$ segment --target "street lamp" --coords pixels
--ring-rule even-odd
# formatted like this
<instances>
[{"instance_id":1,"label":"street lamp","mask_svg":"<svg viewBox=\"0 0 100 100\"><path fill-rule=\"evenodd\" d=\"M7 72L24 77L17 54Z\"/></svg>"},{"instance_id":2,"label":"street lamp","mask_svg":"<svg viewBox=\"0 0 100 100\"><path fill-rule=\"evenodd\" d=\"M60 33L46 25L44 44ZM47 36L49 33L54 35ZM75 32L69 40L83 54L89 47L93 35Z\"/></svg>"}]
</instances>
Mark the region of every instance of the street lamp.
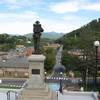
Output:
<instances>
[{"instance_id":1,"label":"street lamp","mask_svg":"<svg viewBox=\"0 0 100 100\"><path fill-rule=\"evenodd\" d=\"M95 65L96 63L95 68L94 81L94 90L97 84L97 75L98 67L97 69L98 59L98 48L100 44L99 41L94 41L95 51Z\"/></svg>"},{"instance_id":2,"label":"street lamp","mask_svg":"<svg viewBox=\"0 0 100 100\"><path fill-rule=\"evenodd\" d=\"M2 84L2 80L0 78L0 84Z\"/></svg>"},{"instance_id":3,"label":"street lamp","mask_svg":"<svg viewBox=\"0 0 100 100\"><path fill-rule=\"evenodd\" d=\"M47 72L45 72L45 84L46 82L46 78Z\"/></svg>"},{"instance_id":4,"label":"street lamp","mask_svg":"<svg viewBox=\"0 0 100 100\"><path fill-rule=\"evenodd\" d=\"M57 95L57 100L58 100L58 91L56 91Z\"/></svg>"},{"instance_id":5,"label":"street lamp","mask_svg":"<svg viewBox=\"0 0 100 100\"><path fill-rule=\"evenodd\" d=\"M60 80L60 87L59 90L61 94L62 92L62 72L60 72L60 77L61 75Z\"/></svg>"},{"instance_id":6,"label":"street lamp","mask_svg":"<svg viewBox=\"0 0 100 100\"><path fill-rule=\"evenodd\" d=\"M87 89L88 85L87 87L88 83L88 67L86 70L86 91Z\"/></svg>"}]
</instances>

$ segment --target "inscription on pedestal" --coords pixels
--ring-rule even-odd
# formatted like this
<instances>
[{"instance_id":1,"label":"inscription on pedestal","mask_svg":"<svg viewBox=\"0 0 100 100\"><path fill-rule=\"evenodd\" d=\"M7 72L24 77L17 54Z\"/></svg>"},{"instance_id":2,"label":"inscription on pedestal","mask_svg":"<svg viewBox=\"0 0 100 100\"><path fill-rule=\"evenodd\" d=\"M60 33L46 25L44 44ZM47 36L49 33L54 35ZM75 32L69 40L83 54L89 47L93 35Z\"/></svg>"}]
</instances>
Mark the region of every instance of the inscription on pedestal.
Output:
<instances>
[{"instance_id":1,"label":"inscription on pedestal","mask_svg":"<svg viewBox=\"0 0 100 100\"><path fill-rule=\"evenodd\" d=\"M32 69L32 74L40 74L40 69Z\"/></svg>"}]
</instances>

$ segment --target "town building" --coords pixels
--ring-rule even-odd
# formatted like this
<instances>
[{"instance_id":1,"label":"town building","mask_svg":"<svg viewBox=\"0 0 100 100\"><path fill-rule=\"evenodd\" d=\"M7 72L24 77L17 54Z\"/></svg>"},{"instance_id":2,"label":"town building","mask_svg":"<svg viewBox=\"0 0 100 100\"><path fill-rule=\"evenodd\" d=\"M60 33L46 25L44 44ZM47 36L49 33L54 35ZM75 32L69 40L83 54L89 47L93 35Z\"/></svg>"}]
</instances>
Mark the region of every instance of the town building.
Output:
<instances>
[{"instance_id":1,"label":"town building","mask_svg":"<svg viewBox=\"0 0 100 100\"><path fill-rule=\"evenodd\" d=\"M11 57L11 58L4 60L6 59L1 60L0 63L0 78L28 78L29 77L28 74L29 65L28 62L27 57L14 56L16 57Z\"/></svg>"},{"instance_id":2,"label":"town building","mask_svg":"<svg viewBox=\"0 0 100 100\"><path fill-rule=\"evenodd\" d=\"M50 44L43 46L44 50L49 49L47 48L51 48L56 49L60 47L60 44L54 43L52 44Z\"/></svg>"}]
</instances>

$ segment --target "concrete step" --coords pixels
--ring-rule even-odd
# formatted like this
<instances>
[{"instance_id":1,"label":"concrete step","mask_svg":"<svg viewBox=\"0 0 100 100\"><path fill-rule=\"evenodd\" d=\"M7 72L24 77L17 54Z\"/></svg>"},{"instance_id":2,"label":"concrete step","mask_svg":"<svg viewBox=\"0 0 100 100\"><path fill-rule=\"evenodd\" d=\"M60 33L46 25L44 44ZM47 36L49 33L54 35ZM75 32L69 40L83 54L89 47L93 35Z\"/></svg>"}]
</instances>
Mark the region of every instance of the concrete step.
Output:
<instances>
[{"instance_id":1,"label":"concrete step","mask_svg":"<svg viewBox=\"0 0 100 100\"><path fill-rule=\"evenodd\" d=\"M31 91L33 90L30 91L29 89L26 93L26 91L24 92L21 93L23 94L19 95L19 99L18 100L56 100L56 99L55 95L56 96L54 92L48 88L48 89L43 90L45 91L41 90L40 91L38 90L40 92L35 92L35 90ZM55 98L55 99L54 99L54 98Z\"/></svg>"},{"instance_id":2,"label":"concrete step","mask_svg":"<svg viewBox=\"0 0 100 100\"><path fill-rule=\"evenodd\" d=\"M20 98L17 100L57 100L56 97L56 93L54 92L49 88L47 87L49 86L47 86L43 88L29 89L24 89L21 93L18 98Z\"/></svg>"},{"instance_id":3,"label":"concrete step","mask_svg":"<svg viewBox=\"0 0 100 100\"><path fill-rule=\"evenodd\" d=\"M30 95L28 96L33 95L41 95L42 96L43 95L44 96L48 94L49 94L50 90L50 88L46 87L45 88L39 89L30 89L32 90L28 89L24 89L21 93L23 95Z\"/></svg>"},{"instance_id":4,"label":"concrete step","mask_svg":"<svg viewBox=\"0 0 100 100\"><path fill-rule=\"evenodd\" d=\"M21 97L21 98L17 100L54 100L52 99L51 99L43 97L42 98L40 97L37 98L37 97L32 98L34 97L23 97L25 98Z\"/></svg>"},{"instance_id":5,"label":"concrete step","mask_svg":"<svg viewBox=\"0 0 100 100\"><path fill-rule=\"evenodd\" d=\"M26 95L31 96L31 95L35 95L39 96L37 95L44 96L45 96L50 93L50 89L47 90L49 91L45 91L41 90L43 91L37 91L39 92L35 91L30 90L32 91L27 90L29 91L26 90L21 93L22 95Z\"/></svg>"},{"instance_id":6,"label":"concrete step","mask_svg":"<svg viewBox=\"0 0 100 100\"><path fill-rule=\"evenodd\" d=\"M42 94L38 95L28 95L30 94L26 95L27 94L23 95L20 95L18 100L54 100L53 97L53 95L51 91L50 93L49 93L45 95L40 95Z\"/></svg>"}]
</instances>

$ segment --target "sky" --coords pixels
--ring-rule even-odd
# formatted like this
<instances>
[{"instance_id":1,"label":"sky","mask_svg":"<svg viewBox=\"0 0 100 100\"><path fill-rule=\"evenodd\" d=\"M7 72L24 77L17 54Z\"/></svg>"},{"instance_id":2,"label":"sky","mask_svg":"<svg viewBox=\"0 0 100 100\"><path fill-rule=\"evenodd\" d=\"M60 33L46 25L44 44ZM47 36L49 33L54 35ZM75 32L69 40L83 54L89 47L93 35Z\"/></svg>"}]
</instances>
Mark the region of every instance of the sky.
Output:
<instances>
[{"instance_id":1,"label":"sky","mask_svg":"<svg viewBox=\"0 0 100 100\"><path fill-rule=\"evenodd\" d=\"M33 25L38 19L42 25L44 32L49 32L54 31L60 33L67 33L79 28L84 25L95 19L96 19L100 18L100 0L0 0L0 34L2 33L17 34L21 35L34 32L33 31Z\"/></svg>"}]
</instances>

